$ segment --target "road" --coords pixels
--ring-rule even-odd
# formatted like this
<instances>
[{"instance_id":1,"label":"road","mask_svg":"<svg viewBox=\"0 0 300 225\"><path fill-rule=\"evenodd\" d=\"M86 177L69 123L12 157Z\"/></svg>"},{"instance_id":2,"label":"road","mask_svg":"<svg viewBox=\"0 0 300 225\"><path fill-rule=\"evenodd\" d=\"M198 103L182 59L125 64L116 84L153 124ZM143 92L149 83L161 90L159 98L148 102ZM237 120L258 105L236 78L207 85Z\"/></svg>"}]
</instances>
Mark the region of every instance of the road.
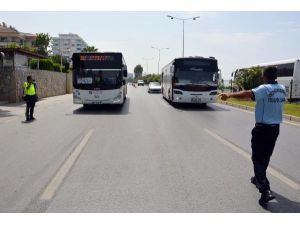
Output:
<instances>
[{"instance_id":1,"label":"road","mask_svg":"<svg viewBox=\"0 0 300 225\"><path fill-rule=\"evenodd\" d=\"M250 158L250 133L254 123L254 113L218 104L211 104L203 108L188 106L174 107L163 100L160 94L148 94L145 87L134 88L129 85L127 102L122 108L102 106L85 111L81 105L73 105L71 95L67 95L49 98L38 102L35 115L37 120L31 123L22 123L25 105L0 106L0 191L0 212L183 212L300 212L300 157L299 144L300 124L284 122L271 162L271 167L268 174L272 189L277 198L265 209L258 205L259 194L249 180L253 173Z\"/></svg>"}]
</instances>

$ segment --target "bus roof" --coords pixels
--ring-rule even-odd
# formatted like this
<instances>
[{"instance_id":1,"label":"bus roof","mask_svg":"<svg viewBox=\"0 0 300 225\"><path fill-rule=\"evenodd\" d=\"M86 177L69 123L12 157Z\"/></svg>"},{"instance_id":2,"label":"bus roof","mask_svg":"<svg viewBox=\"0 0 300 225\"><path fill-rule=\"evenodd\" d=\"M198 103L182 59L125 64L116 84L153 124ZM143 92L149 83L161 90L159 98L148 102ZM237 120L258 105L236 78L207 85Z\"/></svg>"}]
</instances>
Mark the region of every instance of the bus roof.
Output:
<instances>
[{"instance_id":1,"label":"bus roof","mask_svg":"<svg viewBox=\"0 0 300 225\"><path fill-rule=\"evenodd\" d=\"M122 56L122 53L120 52L76 52L78 53L73 53L73 55L87 55L92 54L90 55L97 54L99 55L104 54L121 54Z\"/></svg>"},{"instance_id":2,"label":"bus roof","mask_svg":"<svg viewBox=\"0 0 300 225\"><path fill-rule=\"evenodd\" d=\"M285 59L287 60L282 60L270 62L264 63L255 64L239 68L240 69L245 69L253 67L257 67L268 66L278 65L290 63L295 63L299 61L300 61L299 59Z\"/></svg>"},{"instance_id":3,"label":"bus roof","mask_svg":"<svg viewBox=\"0 0 300 225\"><path fill-rule=\"evenodd\" d=\"M216 60L216 58L211 56L209 57L195 56L191 56L189 57L181 57L173 59L175 60L190 59L203 59Z\"/></svg>"}]
</instances>

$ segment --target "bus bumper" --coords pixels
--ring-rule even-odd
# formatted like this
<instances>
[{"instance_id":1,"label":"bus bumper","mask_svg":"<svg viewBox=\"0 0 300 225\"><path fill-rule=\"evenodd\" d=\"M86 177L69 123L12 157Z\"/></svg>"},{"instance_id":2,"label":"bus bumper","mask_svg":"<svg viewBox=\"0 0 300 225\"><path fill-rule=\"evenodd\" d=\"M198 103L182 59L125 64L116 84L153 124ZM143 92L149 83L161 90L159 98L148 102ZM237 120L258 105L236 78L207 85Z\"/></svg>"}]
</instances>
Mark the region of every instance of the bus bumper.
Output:
<instances>
[{"instance_id":1,"label":"bus bumper","mask_svg":"<svg viewBox=\"0 0 300 225\"><path fill-rule=\"evenodd\" d=\"M182 91L182 94L175 94L174 92L173 98L173 102L178 103L193 103L191 104L215 103L216 101L216 91L206 92L191 92L185 93L187 92Z\"/></svg>"},{"instance_id":2,"label":"bus bumper","mask_svg":"<svg viewBox=\"0 0 300 225\"><path fill-rule=\"evenodd\" d=\"M106 104L113 104L120 105L124 103L124 98L123 93L119 91L115 92L109 96L103 97L102 98L99 96L87 96L86 91L82 91L74 90L73 93L73 103L76 104L85 104L90 105L95 104L93 105Z\"/></svg>"}]
</instances>

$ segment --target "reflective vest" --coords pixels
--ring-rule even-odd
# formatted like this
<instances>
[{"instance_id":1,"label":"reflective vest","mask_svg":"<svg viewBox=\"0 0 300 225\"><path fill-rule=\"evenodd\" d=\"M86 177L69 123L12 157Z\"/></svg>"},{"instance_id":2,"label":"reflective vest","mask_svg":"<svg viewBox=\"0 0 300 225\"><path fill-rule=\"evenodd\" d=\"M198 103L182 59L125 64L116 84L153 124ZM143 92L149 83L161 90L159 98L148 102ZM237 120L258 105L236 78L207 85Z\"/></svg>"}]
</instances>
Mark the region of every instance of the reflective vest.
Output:
<instances>
[{"instance_id":1,"label":"reflective vest","mask_svg":"<svg viewBox=\"0 0 300 225\"><path fill-rule=\"evenodd\" d=\"M24 94L27 95L31 96L36 95L36 92L35 87L33 83L29 84L28 82L24 82Z\"/></svg>"}]
</instances>

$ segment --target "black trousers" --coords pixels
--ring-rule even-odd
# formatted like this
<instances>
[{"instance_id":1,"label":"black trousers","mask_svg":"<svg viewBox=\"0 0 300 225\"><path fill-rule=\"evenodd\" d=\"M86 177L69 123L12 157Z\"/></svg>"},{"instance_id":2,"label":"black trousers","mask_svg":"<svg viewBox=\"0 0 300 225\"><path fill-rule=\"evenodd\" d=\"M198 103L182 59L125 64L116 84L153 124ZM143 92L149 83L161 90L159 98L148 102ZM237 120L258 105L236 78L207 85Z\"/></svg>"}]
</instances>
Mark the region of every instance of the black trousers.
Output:
<instances>
[{"instance_id":1,"label":"black trousers","mask_svg":"<svg viewBox=\"0 0 300 225\"><path fill-rule=\"evenodd\" d=\"M256 180L256 185L260 192L262 193L267 190L270 190L270 184L266 176L266 171L270 161L270 158L273 152L277 138L279 134L280 129L279 125L272 125L256 124L252 131L251 148L252 146L252 159L254 167L254 172Z\"/></svg>"},{"instance_id":2,"label":"black trousers","mask_svg":"<svg viewBox=\"0 0 300 225\"><path fill-rule=\"evenodd\" d=\"M25 115L27 120L32 119L33 117L35 104L36 102L36 97L34 96L27 96L26 99L26 110Z\"/></svg>"}]
</instances>

